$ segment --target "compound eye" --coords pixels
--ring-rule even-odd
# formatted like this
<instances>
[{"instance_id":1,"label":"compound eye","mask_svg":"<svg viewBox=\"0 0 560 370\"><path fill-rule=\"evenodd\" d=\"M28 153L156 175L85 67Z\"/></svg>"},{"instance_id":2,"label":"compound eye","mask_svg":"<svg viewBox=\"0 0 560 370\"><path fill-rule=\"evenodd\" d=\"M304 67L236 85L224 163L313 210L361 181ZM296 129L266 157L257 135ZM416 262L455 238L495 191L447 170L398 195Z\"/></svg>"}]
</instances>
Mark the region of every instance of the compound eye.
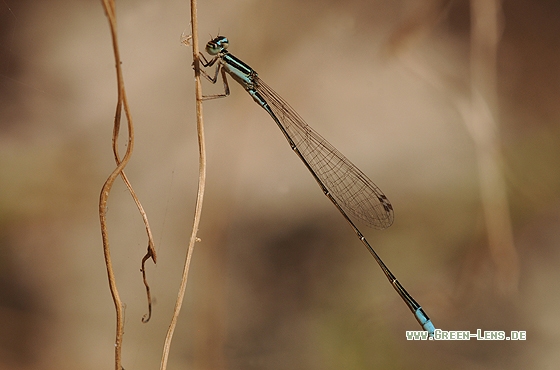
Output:
<instances>
[{"instance_id":1,"label":"compound eye","mask_svg":"<svg viewBox=\"0 0 560 370\"><path fill-rule=\"evenodd\" d=\"M207 53L211 55L216 55L220 53L222 51L228 48L229 44L228 40L226 37L222 36L218 36L212 40L207 43L206 48Z\"/></svg>"},{"instance_id":2,"label":"compound eye","mask_svg":"<svg viewBox=\"0 0 560 370\"><path fill-rule=\"evenodd\" d=\"M213 55L217 55L219 52L221 48L219 47L215 44L211 42L209 42L206 46L206 50L208 54Z\"/></svg>"}]
</instances>

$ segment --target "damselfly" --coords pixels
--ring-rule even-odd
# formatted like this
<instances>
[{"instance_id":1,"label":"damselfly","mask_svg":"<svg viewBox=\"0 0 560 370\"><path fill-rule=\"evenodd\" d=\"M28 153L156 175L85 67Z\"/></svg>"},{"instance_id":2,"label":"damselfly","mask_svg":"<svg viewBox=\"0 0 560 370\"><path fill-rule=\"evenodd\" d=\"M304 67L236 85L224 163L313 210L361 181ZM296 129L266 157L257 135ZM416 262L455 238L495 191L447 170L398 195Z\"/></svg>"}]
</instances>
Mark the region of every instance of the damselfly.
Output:
<instances>
[{"instance_id":1,"label":"damselfly","mask_svg":"<svg viewBox=\"0 0 560 370\"><path fill-rule=\"evenodd\" d=\"M257 72L248 65L228 52L229 41L225 36L218 36L206 44L206 52L214 57L209 61L200 53L201 62L204 67L210 67L216 64L215 74L211 77L202 68L200 73L213 83L217 82L218 75L221 71L225 92L221 94L205 96L204 99L212 99L228 96L230 92L227 80L226 73L245 88L252 97L274 120L288 141L292 149L303 162L327 197L334 205L350 225L360 240L367 248L381 268L391 284L413 313L421 326L433 337L435 328L428 316L420 306L398 281L381 259L348 215L349 214L360 220L369 226L379 229L389 228L393 221L393 207L387 198L377 186L360 170L335 148L309 126L293 109L290 105L259 78Z\"/></svg>"}]
</instances>

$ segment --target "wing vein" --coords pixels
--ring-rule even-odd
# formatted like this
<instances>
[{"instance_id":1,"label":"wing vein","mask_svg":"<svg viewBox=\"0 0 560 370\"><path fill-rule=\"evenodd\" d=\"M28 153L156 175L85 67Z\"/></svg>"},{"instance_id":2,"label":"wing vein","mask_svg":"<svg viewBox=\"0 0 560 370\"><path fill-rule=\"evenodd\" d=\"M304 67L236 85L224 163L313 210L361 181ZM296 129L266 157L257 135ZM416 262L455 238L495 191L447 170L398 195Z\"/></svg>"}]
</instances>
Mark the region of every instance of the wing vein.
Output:
<instances>
[{"instance_id":1,"label":"wing vein","mask_svg":"<svg viewBox=\"0 0 560 370\"><path fill-rule=\"evenodd\" d=\"M319 179L343 209L369 226L379 229L385 229L392 224L394 217L392 205L380 189L359 169L319 134L315 131L299 116L295 110L265 83L255 75L254 87L265 99L287 133Z\"/></svg>"}]
</instances>

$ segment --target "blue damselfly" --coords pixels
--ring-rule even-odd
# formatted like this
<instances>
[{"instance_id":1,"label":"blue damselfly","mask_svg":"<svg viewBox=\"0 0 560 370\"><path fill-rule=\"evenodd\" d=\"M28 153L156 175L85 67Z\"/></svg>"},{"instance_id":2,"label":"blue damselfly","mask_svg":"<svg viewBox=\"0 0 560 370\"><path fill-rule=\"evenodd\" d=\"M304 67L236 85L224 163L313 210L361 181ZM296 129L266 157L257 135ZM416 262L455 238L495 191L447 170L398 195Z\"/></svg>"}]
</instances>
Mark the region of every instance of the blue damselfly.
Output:
<instances>
[{"instance_id":1,"label":"blue damselfly","mask_svg":"<svg viewBox=\"0 0 560 370\"><path fill-rule=\"evenodd\" d=\"M229 41L225 36L218 36L206 44L206 52L214 57L209 61L200 53L201 63L204 67L217 66L213 76L209 75L201 68L201 74L213 83L217 82L218 74L221 73L225 92L221 94L205 96L204 99L211 99L229 96L229 89L226 72L245 89L253 98L274 120L288 141L291 147L310 172L324 193L348 222L358 237L372 255L393 287L411 310L422 327L432 336L435 328L428 316L420 306L398 281L378 255L352 220L348 214L358 219L367 225L379 229L385 229L393 223L393 207L385 195L370 179L341 153L310 127L293 109L290 105L259 78L257 72L248 65L228 52Z\"/></svg>"}]
</instances>

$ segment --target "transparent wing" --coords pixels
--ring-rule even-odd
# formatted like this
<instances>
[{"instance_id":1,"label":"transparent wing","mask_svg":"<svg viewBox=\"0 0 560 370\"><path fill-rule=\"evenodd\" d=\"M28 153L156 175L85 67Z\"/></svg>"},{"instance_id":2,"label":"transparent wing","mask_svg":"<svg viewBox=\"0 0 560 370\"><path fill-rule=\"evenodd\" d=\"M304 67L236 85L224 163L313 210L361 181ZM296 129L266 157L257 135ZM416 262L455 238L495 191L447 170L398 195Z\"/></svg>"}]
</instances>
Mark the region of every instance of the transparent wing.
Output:
<instances>
[{"instance_id":1,"label":"transparent wing","mask_svg":"<svg viewBox=\"0 0 560 370\"><path fill-rule=\"evenodd\" d=\"M380 189L361 171L341 153L309 126L293 109L290 105L286 102L257 76L254 76L254 87L264 98L306 161L326 188L344 210L369 226L379 229L385 229L393 223L394 215L392 205Z\"/></svg>"}]
</instances>

